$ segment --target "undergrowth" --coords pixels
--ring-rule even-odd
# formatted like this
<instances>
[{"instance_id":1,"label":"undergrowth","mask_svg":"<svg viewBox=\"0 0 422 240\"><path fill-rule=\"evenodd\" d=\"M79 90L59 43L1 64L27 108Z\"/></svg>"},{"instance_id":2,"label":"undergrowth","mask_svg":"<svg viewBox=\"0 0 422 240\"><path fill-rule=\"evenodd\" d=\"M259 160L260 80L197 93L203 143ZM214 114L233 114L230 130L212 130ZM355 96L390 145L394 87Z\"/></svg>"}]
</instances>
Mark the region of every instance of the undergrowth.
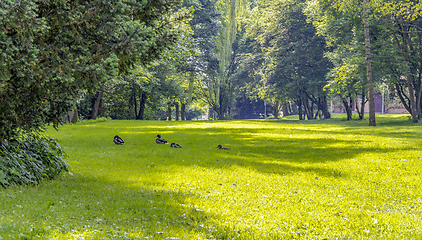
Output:
<instances>
[{"instance_id":1,"label":"undergrowth","mask_svg":"<svg viewBox=\"0 0 422 240\"><path fill-rule=\"evenodd\" d=\"M75 123L70 122L66 124L71 125L75 125L92 124L102 122L107 122L112 120L112 118L108 117L98 117L100 118L92 119L86 119L80 120Z\"/></svg>"},{"instance_id":2,"label":"undergrowth","mask_svg":"<svg viewBox=\"0 0 422 240\"><path fill-rule=\"evenodd\" d=\"M8 187L25 184L36 184L43 180L56 178L62 171L67 171L68 166L64 158L65 155L58 143L53 139L49 139L36 133L23 135L21 139L17 140L7 141L0 145L0 186L4 187Z\"/></svg>"}]
</instances>

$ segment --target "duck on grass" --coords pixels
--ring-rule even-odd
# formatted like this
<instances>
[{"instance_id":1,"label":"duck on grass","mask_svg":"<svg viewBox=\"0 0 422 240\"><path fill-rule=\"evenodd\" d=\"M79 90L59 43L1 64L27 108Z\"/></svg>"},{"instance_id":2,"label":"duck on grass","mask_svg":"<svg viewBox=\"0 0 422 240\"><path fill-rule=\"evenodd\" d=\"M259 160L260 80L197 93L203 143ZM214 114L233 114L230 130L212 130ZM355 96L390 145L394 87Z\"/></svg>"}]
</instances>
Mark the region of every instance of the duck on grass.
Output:
<instances>
[{"instance_id":1,"label":"duck on grass","mask_svg":"<svg viewBox=\"0 0 422 240\"><path fill-rule=\"evenodd\" d=\"M168 141L160 137L162 136L158 134L157 136L156 143L159 144L168 144Z\"/></svg>"},{"instance_id":2,"label":"duck on grass","mask_svg":"<svg viewBox=\"0 0 422 240\"><path fill-rule=\"evenodd\" d=\"M114 138L113 142L116 144L120 145L124 144L124 140L120 137L119 137L117 134Z\"/></svg>"}]
</instances>

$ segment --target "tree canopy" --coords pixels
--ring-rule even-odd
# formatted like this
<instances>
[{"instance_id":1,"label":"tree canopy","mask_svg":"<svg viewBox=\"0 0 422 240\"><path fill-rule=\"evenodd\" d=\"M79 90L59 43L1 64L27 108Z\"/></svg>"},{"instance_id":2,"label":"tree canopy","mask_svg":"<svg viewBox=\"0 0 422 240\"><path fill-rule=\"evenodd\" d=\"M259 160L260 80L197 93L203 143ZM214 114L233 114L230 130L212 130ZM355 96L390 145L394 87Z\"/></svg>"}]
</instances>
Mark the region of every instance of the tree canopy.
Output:
<instances>
[{"instance_id":1,"label":"tree canopy","mask_svg":"<svg viewBox=\"0 0 422 240\"><path fill-rule=\"evenodd\" d=\"M396 0L350 0L346 1L316 0L233 0L227 1L205 0L175 0L153 1L130 0L100 1L33 0L21 1L4 0L0 5L0 105L1 140L17 137L21 131L37 130L50 123L57 126L66 112L82 98L92 103L91 117L95 118L101 104L109 109L108 115L119 118L154 119L165 109L170 120L172 108L176 107L176 119L181 106L183 121L185 108L196 104L208 107L220 120L237 117L241 109L248 100L270 107L276 118L282 107L283 115L298 113L300 118L330 117L329 98L338 97L345 106L350 120L356 99L362 98L361 106L356 108L360 119L364 118L364 105L369 98L371 125L375 125L373 102L373 92L384 83L390 86L392 96L399 98L416 123L422 115L422 93L420 68L421 5L418 1ZM78 109L86 115L89 110Z\"/></svg>"},{"instance_id":2,"label":"tree canopy","mask_svg":"<svg viewBox=\"0 0 422 240\"><path fill-rule=\"evenodd\" d=\"M0 140L16 138L23 131L39 130L44 126L51 123L57 126L64 114L83 91L92 91L97 89L100 83L120 73L126 73L137 64L146 64L157 58L162 52L178 39L178 31L174 26L188 17L187 11L172 12L180 1L176 0L151 1L131 0L99 1L101 0L83 1L49 0L45 1L29 0L23 1L5 0L0 3L0 113Z\"/></svg>"}]
</instances>

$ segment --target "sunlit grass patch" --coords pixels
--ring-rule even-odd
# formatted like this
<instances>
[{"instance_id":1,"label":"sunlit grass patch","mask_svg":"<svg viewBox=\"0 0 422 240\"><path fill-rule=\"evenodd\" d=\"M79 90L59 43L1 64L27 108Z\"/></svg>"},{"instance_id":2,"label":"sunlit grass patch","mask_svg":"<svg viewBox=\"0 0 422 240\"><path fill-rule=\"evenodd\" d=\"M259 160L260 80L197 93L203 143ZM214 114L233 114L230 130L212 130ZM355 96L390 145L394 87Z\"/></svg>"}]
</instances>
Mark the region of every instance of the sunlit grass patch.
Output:
<instances>
[{"instance_id":1,"label":"sunlit grass patch","mask_svg":"<svg viewBox=\"0 0 422 240\"><path fill-rule=\"evenodd\" d=\"M217 121L213 122L114 121L81 125L65 125L57 132L52 129L48 132L60 143L68 154L71 171L59 180L43 183L36 187L21 187L0 190L0 234L3 238L88 239L227 239L406 239L422 237L421 196L421 125L409 123L408 119L400 115L378 116L378 127L367 127L367 121L344 121L345 115L335 115L331 120L298 121L293 117L276 120ZM167 140L183 146L177 149L154 143L157 133ZM125 140L125 145L115 145L112 140L116 134ZM216 148L219 143L233 150L220 150Z\"/></svg>"}]
</instances>

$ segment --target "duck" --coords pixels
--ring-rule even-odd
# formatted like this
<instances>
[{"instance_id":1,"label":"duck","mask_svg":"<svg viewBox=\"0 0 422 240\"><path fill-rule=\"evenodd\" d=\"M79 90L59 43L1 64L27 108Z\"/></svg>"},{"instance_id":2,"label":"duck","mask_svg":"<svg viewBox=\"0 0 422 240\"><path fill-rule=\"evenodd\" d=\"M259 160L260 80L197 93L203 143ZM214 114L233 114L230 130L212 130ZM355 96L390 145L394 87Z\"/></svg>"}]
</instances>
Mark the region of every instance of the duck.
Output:
<instances>
[{"instance_id":1,"label":"duck","mask_svg":"<svg viewBox=\"0 0 422 240\"><path fill-rule=\"evenodd\" d=\"M182 148L182 146L178 144L174 143L170 143L172 144L169 146L177 148Z\"/></svg>"},{"instance_id":2,"label":"duck","mask_svg":"<svg viewBox=\"0 0 422 240\"><path fill-rule=\"evenodd\" d=\"M225 147L220 144L220 145L217 146L218 149L231 150L230 148L226 147Z\"/></svg>"},{"instance_id":3,"label":"duck","mask_svg":"<svg viewBox=\"0 0 422 240\"><path fill-rule=\"evenodd\" d=\"M161 135L157 135L156 143L159 144L168 144L168 141L162 138L161 139Z\"/></svg>"},{"instance_id":4,"label":"duck","mask_svg":"<svg viewBox=\"0 0 422 240\"><path fill-rule=\"evenodd\" d=\"M113 138L115 139L112 141L116 144L120 144L118 145L124 144L124 140L117 135Z\"/></svg>"}]
</instances>

